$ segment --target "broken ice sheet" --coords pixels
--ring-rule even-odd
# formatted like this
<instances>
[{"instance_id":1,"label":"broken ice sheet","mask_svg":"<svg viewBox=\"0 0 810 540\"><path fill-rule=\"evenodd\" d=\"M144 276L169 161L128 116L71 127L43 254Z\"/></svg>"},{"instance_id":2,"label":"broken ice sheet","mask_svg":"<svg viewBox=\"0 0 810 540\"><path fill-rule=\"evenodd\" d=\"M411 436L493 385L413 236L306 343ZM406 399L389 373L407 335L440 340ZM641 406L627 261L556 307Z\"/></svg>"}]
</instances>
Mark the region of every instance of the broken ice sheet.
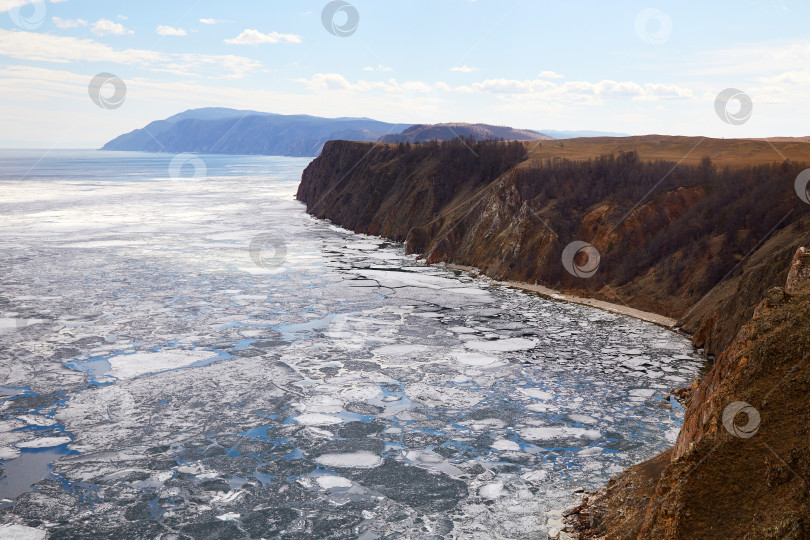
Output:
<instances>
[{"instance_id":1,"label":"broken ice sheet","mask_svg":"<svg viewBox=\"0 0 810 540\"><path fill-rule=\"evenodd\" d=\"M169 156L86 155L77 182L59 178L65 169L58 152L38 165L54 172L45 191L37 182L3 180L4 200L15 212L0 212L0 255L7 264L0 300L0 385L15 387L0 391L0 461L8 473L23 452L43 452L68 446L76 454L52 457L54 478L43 472L36 490L22 495L0 520L65 524L63 535L77 534L80 514L87 534L155 537L166 532L159 519L184 536L240 530L257 538L280 534L406 537L420 535L427 526L438 536L538 537L543 531L543 511L569 505L573 486L599 487L614 472L666 449L680 425L682 411L655 405L671 384L691 380L701 364L686 340L658 327L583 306L558 303L418 262L397 245L313 219L293 197L307 159L205 155L210 177L190 187L165 179ZM285 241L288 255L280 268L257 268L246 250L255 235L268 232ZM23 332L9 331L10 319L46 319L61 323L32 325Z\"/></svg>"}]
</instances>

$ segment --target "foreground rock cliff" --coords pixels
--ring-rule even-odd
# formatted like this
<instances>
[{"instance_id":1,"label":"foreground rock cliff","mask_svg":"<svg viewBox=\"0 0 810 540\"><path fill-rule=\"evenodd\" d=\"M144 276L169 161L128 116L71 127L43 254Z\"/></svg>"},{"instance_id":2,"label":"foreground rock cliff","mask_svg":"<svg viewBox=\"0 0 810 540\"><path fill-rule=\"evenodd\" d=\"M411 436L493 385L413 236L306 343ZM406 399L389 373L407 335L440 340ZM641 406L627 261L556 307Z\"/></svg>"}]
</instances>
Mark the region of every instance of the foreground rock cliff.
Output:
<instances>
[{"instance_id":1,"label":"foreground rock cliff","mask_svg":"<svg viewBox=\"0 0 810 540\"><path fill-rule=\"evenodd\" d=\"M584 503L569 513L569 529L581 538L642 539L719 538L768 539L810 539L810 402L807 398L810 393L810 255L805 248L798 249L785 287L769 288L750 319L701 383L690 390L684 424L674 449L653 459L631 468L611 480L606 488L585 498Z\"/></svg>"},{"instance_id":2,"label":"foreground rock cliff","mask_svg":"<svg viewBox=\"0 0 810 540\"><path fill-rule=\"evenodd\" d=\"M537 283L678 318L678 326L693 336L693 343L718 359L705 379L682 393L687 407L683 429L674 449L623 472L569 515L569 529L582 538L810 538L810 441L808 436L810 373L810 291L810 254L799 247L810 245L808 207L794 193L794 181L806 165L776 160L751 163L733 156L762 156L758 143L714 140L705 145L706 153L677 163L666 150L692 144L683 138L653 137L622 141L616 152L598 154L611 146L600 139L589 155L586 142L572 141L577 156L568 160L561 144L556 152L536 143L494 143L467 141L395 145L330 142L304 173L298 195L310 213L357 232L380 235L406 243L407 250L429 261L475 266L493 278ZM593 248L566 263L566 247L578 240ZM805 159L810 153L802 146L784 148Z\"/></svg>"}]
</instances>

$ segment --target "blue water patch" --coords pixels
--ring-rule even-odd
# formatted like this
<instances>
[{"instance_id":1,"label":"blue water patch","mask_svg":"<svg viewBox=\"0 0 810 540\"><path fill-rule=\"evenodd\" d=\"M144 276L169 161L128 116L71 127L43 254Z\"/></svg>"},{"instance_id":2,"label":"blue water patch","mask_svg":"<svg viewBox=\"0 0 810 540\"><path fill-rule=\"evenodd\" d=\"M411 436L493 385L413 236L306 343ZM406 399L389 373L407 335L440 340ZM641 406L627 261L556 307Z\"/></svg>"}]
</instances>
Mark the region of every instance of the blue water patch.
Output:
<instances>
[{"instance_id":1,"label":"blue water patch","mask_svg":"<svg viewBox=\"0 0 810 540\"><path fill-rule=\"evenodd\" d=\"M278 476L269 474L262 473L255 471L251 476L259 481L263 485L272 485Z\"/></svg>"},{"instance_id":2,"label":"blue water patch","mask_svg":"<svg viewBox=\"0 0 810 540\"><path fill-rule=\"evenodd\" d=\"M316 330L325 330L332 324L333 320L338 314L333 313L327 315L321 319L314 319L303 323L275 325L270 327L281 333L284 340L292 341L298 338L305 337L307 334ZM301 336L302 332L305 336Z\"/></svg>"},{"instance_id":3,"label":"blue water patch","mask_svg":"<svg viewBox=\"0 0 810 540\"><path fill-rule=\"evenodd\" d=\"M239 435L248 437L259 440L268 441L269 437L268 430L270 430L272 426L259 426L261 427L254 428L241 433Z\"/></svg>"},{"instance_id":4,"label":"blue water patch","mask_svg":"<svg viewBox=\"0 0 810 540\"><path fill-rule=\"evenodd\" d=\"M66 366L77 371L80 371L88 374L92 380L97 381L98 379L106 377L106 375L111 369L111 365L108 359L117 355L113 354L113 355L94 357L84 360L78 360L65 363Z\"/></svg>"},{"instance_id":5,"label":"blue water patch","mask_svg":"<svg viewBox=\"0 0 810 540\"><path fill-rule=\"evenodd\" d=\"M303 460L306 458L306 454L299 448L295 448L294 450L282 457L285 460Z\"/></svg>"},{"instance_id":6,"label":"blue water patch","mask_svg":"<svg viewBox=\"0 0 810 540\"><path fill-rule=\"evenodd\" d=\"M21 449L22 454L18 458L4 462L4 477L0 479L0 499L14 499L20 495L29 491L32 485L53 475L51 463L64 456L77 453L68 449L68 443L56 447L33 449ZM11 505L12 503L0 503L0 509Z\"/></svg>"},{"instance_id":7,"label":"blue water patch","mask_svg":"<svg viewBox=\"0 0 810 540\"><path fill-rule=\"evenodd\" d=\"M4 478L0 478L0 499L13 499L30 490L31 486L40 481L53 476L51 464L63 456L79 453L68 448L69 442L57 446L41 448L20 448L21 455L16 458L2 461ZM13 430L20 432L30 432L35 438L43 436L69 436L63 424L47 422L49 425L28 424ZM27 413L33 417L39 417L53 421L56 408L68 399L64 398L31 410ZM12 401L18 398L38 396L29 387L0 387L0 394L15 394L7 398ZM0 508L5 507L1 503ZM5 503L6 507L11 504Z\"/></svg>"}]
</instances>

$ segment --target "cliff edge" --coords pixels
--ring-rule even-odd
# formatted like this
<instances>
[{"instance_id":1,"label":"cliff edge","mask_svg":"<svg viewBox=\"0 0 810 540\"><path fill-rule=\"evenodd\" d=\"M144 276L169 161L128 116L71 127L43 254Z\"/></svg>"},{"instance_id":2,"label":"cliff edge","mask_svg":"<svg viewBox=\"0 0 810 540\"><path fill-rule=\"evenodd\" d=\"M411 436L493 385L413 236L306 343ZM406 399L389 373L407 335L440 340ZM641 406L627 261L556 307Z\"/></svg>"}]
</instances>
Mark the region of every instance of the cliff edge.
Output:
<instances>
[{"instance_id":1,"label":"cliff edge","mask_svg":"<svg viewBox=\"0 0 810 540\"><path fill-rule=\"evenodd\" d=\"M651 460L631 468L611 480L605 489L584 498L583 504L569 512L569 531L581 538L642 539L719 538L800 540L810 537L810 404L807 399L810 387L810 256L803 246L796 250L785 286L768 289L749 320L702 381L690 389L683 428L673 449Z\"/></svg>"},{"instance_id":2,"label":"cliff edge","mask_svg":"<svg viewBox=\"0 0 810 540\"><path fill-rule=\"evenodd\" d=\"M674 448L613 478L602 491L585 496L581 505L567 512L567 534L582 538L672 539L681 538L810 538L810 422L810 361L810 241L810 224L805 203L795 196L794 181L806 165L789 162L750 162L760 142L712 140L708 147L722 156L722 167L708 156L678 163L654 157L692 143L686 139L655 136L653 140L621 140L621 149L637 143L640 149L597 154L614 143L598 139L591 154L585 142L575 140L576 160L562 155L563 149L542 147L543 143L444 141L419 145L330 142L305 171L297 194L309 213L358 232L380 235L406 243L406 249L431 261L478 267L492 278L544 285L575 295L592 297L680 319L676 326L692 336L693 343L717 359L705 379L677 392L686 405L685 422ZM588 246L571 255L573 241ZM734 155L749 156L736 163Z\"/></svg>"}]
</instances>

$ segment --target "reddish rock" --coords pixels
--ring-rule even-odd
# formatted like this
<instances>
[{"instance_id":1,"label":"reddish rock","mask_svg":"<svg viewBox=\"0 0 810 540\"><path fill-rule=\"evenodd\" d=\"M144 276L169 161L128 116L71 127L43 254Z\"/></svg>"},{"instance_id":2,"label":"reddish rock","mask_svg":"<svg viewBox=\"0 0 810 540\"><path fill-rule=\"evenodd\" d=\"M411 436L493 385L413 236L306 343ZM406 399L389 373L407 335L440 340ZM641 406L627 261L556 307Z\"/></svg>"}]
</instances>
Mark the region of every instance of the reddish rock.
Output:
<instances>
[{"instance_id":1,"label":"reddish rock","mask_svg":"<svg viewBox=\"0 0 810 540\"><path fill-rule=\"evenodd\" d=\"M806 280L810 279L810 251L804 247L799 247L795 254L788 273L785 289L786 293L792 293L798 290Z\"/></svg>"}]
</instances>

